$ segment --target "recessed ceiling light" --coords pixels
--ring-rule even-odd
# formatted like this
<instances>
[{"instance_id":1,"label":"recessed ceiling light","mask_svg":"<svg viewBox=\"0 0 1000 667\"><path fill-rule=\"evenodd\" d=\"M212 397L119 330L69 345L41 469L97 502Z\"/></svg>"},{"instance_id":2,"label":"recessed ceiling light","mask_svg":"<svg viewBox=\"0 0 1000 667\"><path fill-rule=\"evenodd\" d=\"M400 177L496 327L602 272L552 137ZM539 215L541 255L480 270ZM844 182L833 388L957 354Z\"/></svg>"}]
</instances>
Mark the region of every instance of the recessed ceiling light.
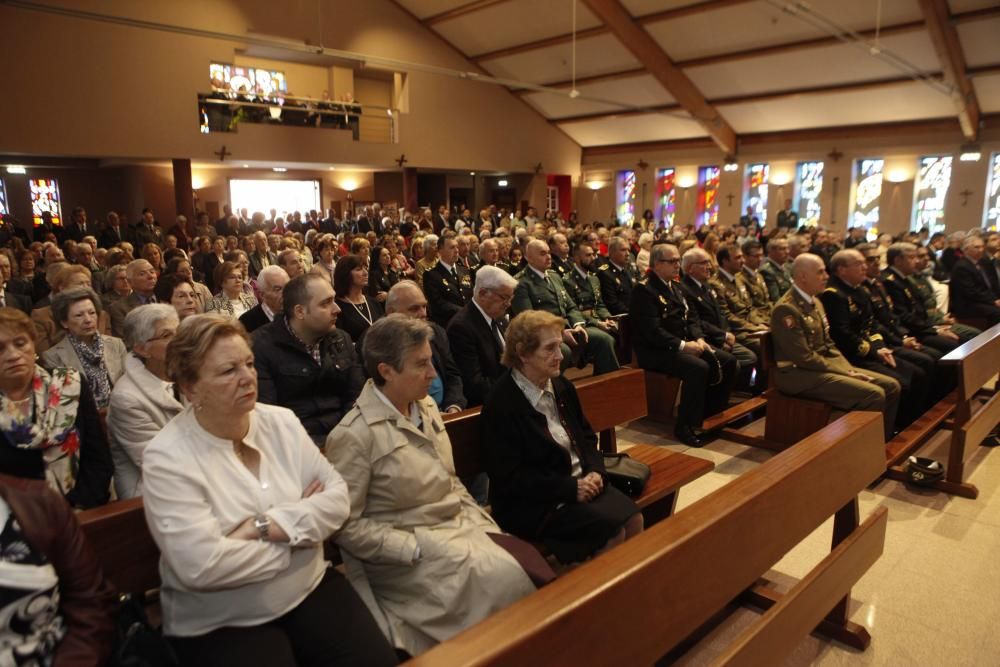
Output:
<instances>
[{"instance_id":1,"label":"recessed ceiling light","mask_svg":"<svg viewBox=\"0 0 1000 667\"><path fill-rule=\"evenodd\" d=\"M476 174L476 172L472 171L470 172L470 176L475 176Z\"/></svg>"},{"instance_id":2,"label":"recessed ceiling light","mask_svg":"<svg viewBox=\"0 0 1000 667\"><path fill-rule=\"evenodd\" d=\"M287 168L281 167L274 167L271 169L275 172L284 173L282 172L287 172Z\"/></svg>"},{"instance_id":3,"label":"recessed ceiling light","mask_svg":"<svg viewBox=\"0 0 1000 667\"><path fill-rule=\"evenodd\" d=\"M249 165L247 164L243 164L242 167L245 168L249 168Z\"/></svg>"},{"instance_id":4,"label":"recessed ceiling light","mask_svg":"<svg viewBox=\"0 0 1000 667\"><path fill-rule=\"evenodd\" d=\"M507 187L508 185L508 181L506 180L499 180L497 184L499 188L500 187Z\"/></svg>"}]
</instances>

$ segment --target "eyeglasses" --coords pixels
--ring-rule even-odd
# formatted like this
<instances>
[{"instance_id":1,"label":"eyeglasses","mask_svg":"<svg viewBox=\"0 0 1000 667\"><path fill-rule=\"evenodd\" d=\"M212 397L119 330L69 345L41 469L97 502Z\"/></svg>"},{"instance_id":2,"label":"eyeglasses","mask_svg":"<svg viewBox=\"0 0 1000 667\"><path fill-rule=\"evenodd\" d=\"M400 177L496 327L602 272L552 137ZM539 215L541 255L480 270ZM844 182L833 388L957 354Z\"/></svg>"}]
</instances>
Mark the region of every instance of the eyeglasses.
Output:
<instances>
[{"instance_id":1,"label":"eyeglasses","mask_svg":"<svg viewBox=\"0 0 1000 667\"><path fill-rule=\"evenodd\" d=\"M658 263L679 264L681 260L679 259L681 258L674 258L670 259L660 259L656 260L656 263Z\"/></svg>"},{"instance_id":2,"label":"eyeglasses","mask_svg":"<svg viewBox=\"0 0 1000 667\"><path fill-rule=\"evenodd\" d=\"M513 298L513 292L507 295L501 293L495 290L491 289L489 291L495 296L503 302L508 304L512 302Z\"/></svg>"}]
</instances>

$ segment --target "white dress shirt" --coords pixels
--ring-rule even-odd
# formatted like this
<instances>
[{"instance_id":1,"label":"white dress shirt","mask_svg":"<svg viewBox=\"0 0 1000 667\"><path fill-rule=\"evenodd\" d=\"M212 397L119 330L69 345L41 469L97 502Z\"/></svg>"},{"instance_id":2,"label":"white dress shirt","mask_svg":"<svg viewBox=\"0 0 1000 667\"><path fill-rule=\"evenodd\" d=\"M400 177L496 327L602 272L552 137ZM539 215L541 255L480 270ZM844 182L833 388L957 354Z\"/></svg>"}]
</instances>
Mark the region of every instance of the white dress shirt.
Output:
<instances>
[{"instance_id":1,"label":"white dress shirt","mask_svg":"<svg viewBox=\"0 0 1000 667\"><path fill-rule=\"evenodd\" d=\"M201 427L191 406L170 421L145 449L142 467L145 515L149 529L161 552L160 568L164 634L171 636L198 636L224 626L252 626L269 622L296 607L317 587L326 570L321 543L343 525L350 513L348 490L340 474L326 460L290 409L257 403L243 442L260 454L259 480L237 457L232 442L215 437ZM291 538L288 543L233 539L226 536L247 519L264 513ZM305 487L317 480L323 484L324 490L303 500Z\"/></svg>"}]
</instances>

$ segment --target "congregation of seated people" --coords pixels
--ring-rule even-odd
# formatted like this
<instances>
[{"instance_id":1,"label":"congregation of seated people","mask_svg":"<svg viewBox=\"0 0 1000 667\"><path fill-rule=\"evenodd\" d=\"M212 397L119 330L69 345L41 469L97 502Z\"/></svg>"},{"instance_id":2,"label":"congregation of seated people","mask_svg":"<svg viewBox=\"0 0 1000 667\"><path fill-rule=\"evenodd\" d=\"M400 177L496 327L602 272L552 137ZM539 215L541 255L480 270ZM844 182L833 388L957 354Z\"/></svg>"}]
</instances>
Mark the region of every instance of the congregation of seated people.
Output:
<instances>
[{"instance_id":1,"label":"congregation of seated people","mask_svg":"<svg viewBox=\"0 0 1000 667\"><path fill-rule=\"evenodd\" d=\"M930 235L925 231L869 240L861 227L840 238L822 227L658 225L649 213L633 225L583 223L555 212L427 209L412 213L373 205L349 213L225 211L214 223L204 211L164 228L148 208L131 225L123 212L111 212L97 225L78 207L63 228L46 219L35 229L8 235L0 254L0 499L16 517L40 502L71 516L58 540L80 539L70 513L141 495L149 530L161 552L163 632L184 664L387 664L421 653L553 580L556 570L588 559L643 531L643 518L633 501L610 484L591 428L567 373L600 375L628 365L682 380L673 436L687 446L702 446L716 434L701 429L705 419L763 391L770 380L782 393L824 402L837 409L882 411L888 440L956 386L955 372L939 364L941 357L1000 320L1000 234L975 231ZM90 596L85 614L78 596L64 596L39 624L40 652L85 651L99 663L111 651L111 592L93 559L81 558L76 571L56 572ZM459 480L443 416L481 406L488 474ZM323 546L339 548L345 572L327 567ZM764 365L766 335L773 347L772 379Z\"/></svg>"}]
</instances>

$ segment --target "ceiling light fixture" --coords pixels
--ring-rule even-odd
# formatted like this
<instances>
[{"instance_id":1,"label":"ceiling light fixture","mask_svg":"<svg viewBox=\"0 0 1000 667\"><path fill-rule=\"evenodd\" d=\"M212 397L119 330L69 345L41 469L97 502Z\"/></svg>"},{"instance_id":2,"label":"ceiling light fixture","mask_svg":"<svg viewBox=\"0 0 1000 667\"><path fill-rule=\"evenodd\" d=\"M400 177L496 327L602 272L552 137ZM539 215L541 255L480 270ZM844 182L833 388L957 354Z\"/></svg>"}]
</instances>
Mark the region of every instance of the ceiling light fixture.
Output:
<instances>
[{"instance_id":1,"label":"ceiling light fixture","mask_svg":"<svg viewBox=\"0 0 1000 667\"><path fill-rule=\"evenodd\" d=\"M272 171L282 173L287 172L287 168L281 167L274 167L273 166Z\"/></svg>"},{"instance_id":2,"label":"ceiling light fixture","mask_svg":"<svg viewBox=\"0 0 1000 667\"><path fill-rule=\"evenodd\" d=\"M25 167L17 165L12 165L7 167L7 173L12 174L25 174L26 172Z\"/></svg>"},{"instance_id":3,"label":"ceiling light fixture","mask_svg":"<svg viewBox=\"0 0 1000 667\"><path fill-rule=\"evenodd\" d=\"M605 181L595 180L585 182L587 188L595 191L604 188L606 184Z\"/></svg>"},{"instance_id":4,"label":"ceiling light fixture","mask_svg":"<svg viewBox=\"0 0 1000 667\"><path fill-rule=\"evenodd\" d=\"M249 168L249 165L247 164L243 164L242 167L245 168Z\"/></svg>"},{"instance_id":5,"label":"ceiling light fixture","mask_svg":"<svg viewBox=\"0 0 1000 667\"><path fill-rule=\"evenodd\" d=\"M964 144L960 149L960 161L967 162L978 162L981 158L981 147L977 144Z\"/></svg>"},{"instance_id":6,"label":"ceiling light fixture","mask_svg":"<svg viewBox=\"0 0 1000 667\"><path fill-rule=\"evenodd\" d=\"M508 181L506 180L498 180L497 184L499 188L500 187L507 187L508 185Z\"/></svg>"}]
</instances>

